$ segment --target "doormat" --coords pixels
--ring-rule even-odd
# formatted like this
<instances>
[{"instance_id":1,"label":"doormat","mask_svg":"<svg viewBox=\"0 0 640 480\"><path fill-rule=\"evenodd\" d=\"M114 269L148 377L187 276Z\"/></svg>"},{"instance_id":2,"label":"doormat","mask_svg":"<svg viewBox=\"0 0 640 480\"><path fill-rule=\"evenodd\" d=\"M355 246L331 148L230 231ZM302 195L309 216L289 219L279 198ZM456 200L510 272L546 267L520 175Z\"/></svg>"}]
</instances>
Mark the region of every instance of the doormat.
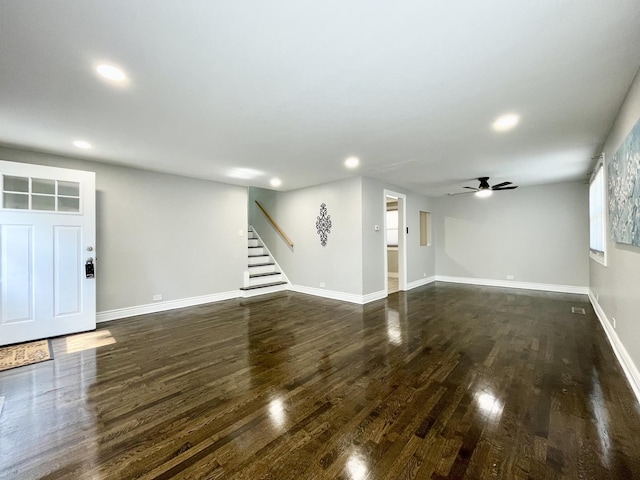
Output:
<instances>
[{"instance_id":1,"label":"doormat","mask_svg":"<svg viewBox=\"0 0 640 480\"><path fill-rule=\"evenodd\" d=\"M53 359L51 347L49 340L41 340L37 341L13 345L4 347L0 347L0 371L8 370L14 368L42 362Z\"/></svg>"}]
</instances>

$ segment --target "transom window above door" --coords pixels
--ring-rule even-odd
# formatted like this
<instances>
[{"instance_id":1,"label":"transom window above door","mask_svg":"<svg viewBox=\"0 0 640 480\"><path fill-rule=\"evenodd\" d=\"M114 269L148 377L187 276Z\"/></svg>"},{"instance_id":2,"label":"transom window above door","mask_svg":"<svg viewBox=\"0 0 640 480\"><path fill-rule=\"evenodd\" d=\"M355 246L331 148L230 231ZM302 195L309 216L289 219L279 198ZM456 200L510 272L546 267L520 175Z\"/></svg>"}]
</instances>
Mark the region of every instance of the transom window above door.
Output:
<instances>
[{"instance_id":1,"label":"transom window above door","mask_svg":"<svg viewBox=\"0 0 640 480\"><path fill-rule=\"evenodd\" d=\"M42 178L2 175L2 209L80 213L80 184L76 182Z\"/></svg>"}]
</instances>

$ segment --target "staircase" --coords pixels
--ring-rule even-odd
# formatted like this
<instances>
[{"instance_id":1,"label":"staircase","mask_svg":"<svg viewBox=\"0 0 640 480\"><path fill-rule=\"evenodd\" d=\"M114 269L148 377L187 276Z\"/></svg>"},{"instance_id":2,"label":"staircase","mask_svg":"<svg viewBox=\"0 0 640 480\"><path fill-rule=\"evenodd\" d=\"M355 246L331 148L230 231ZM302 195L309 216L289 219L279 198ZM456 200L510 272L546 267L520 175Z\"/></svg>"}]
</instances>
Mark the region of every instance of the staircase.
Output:
<instances>
[{"instance_id":1,"label":"staircase","mask_svg":"<svg viewBox=\"0 0 640 480\"><path fill-rule=\"evenodd\" d=\"M240 288L243 298L280 291L287 289L288 281L283 273L279 269L273 258L253 228L250 226L248 232L248 269L245 273L244 286Z\"/></svg>"}]
</instances>

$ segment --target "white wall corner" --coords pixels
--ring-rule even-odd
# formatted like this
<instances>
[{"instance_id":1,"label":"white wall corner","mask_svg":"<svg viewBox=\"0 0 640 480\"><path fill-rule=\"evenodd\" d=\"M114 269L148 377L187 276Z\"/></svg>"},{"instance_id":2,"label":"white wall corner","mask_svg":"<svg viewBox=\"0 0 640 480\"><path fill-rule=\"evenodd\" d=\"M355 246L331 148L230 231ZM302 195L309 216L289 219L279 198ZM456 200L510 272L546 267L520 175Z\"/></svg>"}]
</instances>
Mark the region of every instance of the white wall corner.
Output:
<instances>
[{"instance_id":1,"label":"white wall corner","mask_svg":"<svg viewBox=\"0 0 640 480\"><path fill-rule=\"evenodd\" d=\"M367 294L362 296L362 304L364 304L383 299L387 297L387 292L384 290L380 290L380 291Z\"/></svg>"},{"instance_id":2,"label":"white wall corner","mask_svg":"<svg viewBox=\"0 0 640 480\"><path fill-rule=\"evenodd\" d=\"M241 297L241 291L239 290L225 292L162 302L157 302L150 304L136 306L97 312L96 319L96 323L101 323L123 318L165 311L198 305L232 299Z\"/></svg>"},{"instance_id":3,"label":"white wall corner","mask_svg":"<svg viewBox=\"0 0 640 480\"><path fill-rule=\"evenodd\" d=\"M506 280L485 279L468 277L456 277L436 275L435 280L444 282L468 284L472 285L491 286L506 288L511 288L555 292L562 293L581 294L585 295L589 293L589 286L580 286L549 284L545 284L528 282L521 282Z\"/></svg>"},{"instance_id":4,"label":"white wall corner","mask_svg":"<svg viewBox=\"0 0 640 480\"><path fill-rule=\"evenodd\" d=\"M639 403L640 401L640 373L618 336L607 316L595 297L593 291L589 290L588 294L590 301L607 337L617 359L623 370Z\"/></svg>"},{"instance_id":5,"label":"white wall corner","mask_svg":"<svg viewBox=\"0 0 640 480\"><path fill-rule=\"evenodd\" d=\"M410 290L427 284L432 283L436 281L436 276L430 276L415 281L409 282L408 282L407 286L407 290Z\"/></svg>"}]
</instances>

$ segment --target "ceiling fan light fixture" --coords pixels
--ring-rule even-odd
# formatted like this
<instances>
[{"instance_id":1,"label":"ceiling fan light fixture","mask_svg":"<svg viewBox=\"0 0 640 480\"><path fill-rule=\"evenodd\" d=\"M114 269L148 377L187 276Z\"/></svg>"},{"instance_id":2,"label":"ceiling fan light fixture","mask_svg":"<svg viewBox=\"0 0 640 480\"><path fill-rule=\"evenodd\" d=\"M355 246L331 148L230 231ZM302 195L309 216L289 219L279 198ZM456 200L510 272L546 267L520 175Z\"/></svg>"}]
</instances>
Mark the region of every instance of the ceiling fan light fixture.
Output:
<instances>
[{"instance_id":1,"label":"ceiling fan light fixture","mask_svg":"<svg viewBox=\"0 0 640 480\"><path fill-rule=\"evenodd\" d=\"M475 194L475 196L482 198L485 198L491 196L493 192L492 191L491 189L479 189Z\"/></svg>"}]
</instances>

